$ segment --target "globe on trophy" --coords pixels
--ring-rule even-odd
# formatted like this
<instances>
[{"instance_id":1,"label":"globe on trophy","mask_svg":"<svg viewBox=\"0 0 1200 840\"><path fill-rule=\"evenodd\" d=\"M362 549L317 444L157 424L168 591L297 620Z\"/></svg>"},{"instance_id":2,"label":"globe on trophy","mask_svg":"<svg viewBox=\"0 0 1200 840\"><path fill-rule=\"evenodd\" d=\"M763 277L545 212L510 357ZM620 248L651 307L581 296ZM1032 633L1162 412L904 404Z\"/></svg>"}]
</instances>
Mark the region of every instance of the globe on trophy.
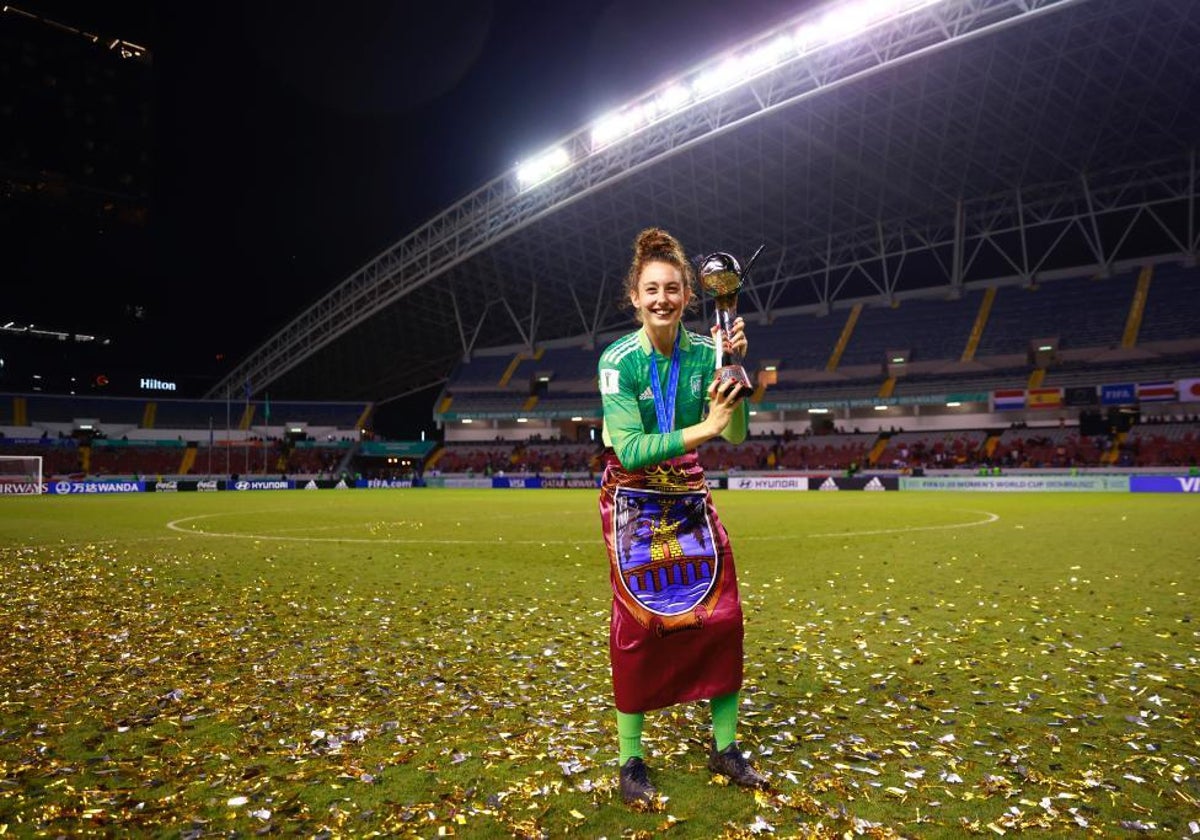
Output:
<instances>
[{"instance_id":1,"label":"globe on trophy","mask_svg":"<svg viewBox=\"0 0 1200 840\"><path fill-rule=\"evenodd\" d=\"M715 321L720 330L721 339L728 339L737 316L736 306L738 294L743 285L750 267L764 247L760 246L743 269L731 254L724 252L715 252L703 258L699 268L699 280L706 293L714 300ZM715 349L715 378L719 381L733 380L747 391L753 391L753 385L743 365L744 360L738 352L724 348L724 340L718 340Z\"/></svg>"}]
</instances>

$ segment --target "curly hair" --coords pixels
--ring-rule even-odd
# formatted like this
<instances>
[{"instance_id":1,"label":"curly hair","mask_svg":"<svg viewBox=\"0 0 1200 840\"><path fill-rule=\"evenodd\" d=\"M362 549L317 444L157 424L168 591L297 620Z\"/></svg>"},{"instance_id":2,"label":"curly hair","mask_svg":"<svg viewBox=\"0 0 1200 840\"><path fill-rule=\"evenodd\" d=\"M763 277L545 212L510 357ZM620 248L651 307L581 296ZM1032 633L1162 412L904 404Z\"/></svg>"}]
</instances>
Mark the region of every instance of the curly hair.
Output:
<instances>
[{"instance_id":1,"label":"curly hair","mask_svg":"<svg viewBox=\"0 0 1200 840\"><path fill-rule=\"evenodd\" d=\"M696 274L695 269L678 240L662 228L653 227L642 230L638 235L633 246L633 258L626 276L622 301L624 306L632 308L630 297L636 292L642 271L646 264L653 262L663 262L673 266L679 270L685 286L689 294L687 309L692 309L696 303Z\"/></svg>"}]
</instances>

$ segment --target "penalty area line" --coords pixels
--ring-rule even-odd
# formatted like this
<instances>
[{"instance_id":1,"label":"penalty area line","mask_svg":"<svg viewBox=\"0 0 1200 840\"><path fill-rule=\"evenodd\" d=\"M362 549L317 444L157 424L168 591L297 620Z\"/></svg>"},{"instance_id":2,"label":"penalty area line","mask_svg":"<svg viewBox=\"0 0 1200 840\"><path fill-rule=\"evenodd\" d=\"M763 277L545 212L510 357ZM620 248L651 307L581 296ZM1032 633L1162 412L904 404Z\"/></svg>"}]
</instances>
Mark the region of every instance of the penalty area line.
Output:
<instances>
[{"instance_id":1,"label":"penalty area line","mask_svg":"<svg viewBox=\"0 0 1200 840\"><path fill-rule=\"evenodd\" d=\"M185 523L230 514L222 513L210 513L173 520L165 525L170 530L193 536L270 541L315 542L365 544L458 545L494 545L498 544L521 545L579 545L590 540L535 539L507 540L500 538L478 539L410 538L386 538L290 536L276 533L261 534L212 531L181 527ZM982 515L982 519L966 522L924 526L906 526L897 528L803 534L773 535L745 535L738 537L736 541L774 541L807 537L820 538L843 538L960 529L992 524L1000 520L1000 515L988 511L962 510L960 512Z\"/></svg>"},{"instance_id":2,"label":"penalty area line","mask_svg":"<svg viewBox=\"0 0 1200 840\"><path fill-rule=\"evenodd\" d=\"M507 544L512 545L577 545L590 540L540 540L536 539L508 540L500 538L490 539L399 538L322 537L302 536L288 536L275 533L266 534L219 532L181 527L182 523L230 514L220 513L213 513L182 518L165 523L168 529L184 534L195 536L270 541L317 542L374 544L481 545Z\"/></svg>"},{"instance_id":3,"label":"penalty area line","mask_svg":"<svg viewBox=\"0 0 1200 840\"><path fill-rule=\"evenodd\" d=\"M852 537L912 533L917 532L960 529L992 524L1000 520L1000 515L990 512L984 511L962 510L966 513L982 514L984 518L974 521L941 525L919 526L906 526L898 528L819 533L815 533L800 535L784 535L746 536L739 537L737 541L770 541L786 539L794 539L798 536L817 538Z\"/></svg>"}]
</instances>

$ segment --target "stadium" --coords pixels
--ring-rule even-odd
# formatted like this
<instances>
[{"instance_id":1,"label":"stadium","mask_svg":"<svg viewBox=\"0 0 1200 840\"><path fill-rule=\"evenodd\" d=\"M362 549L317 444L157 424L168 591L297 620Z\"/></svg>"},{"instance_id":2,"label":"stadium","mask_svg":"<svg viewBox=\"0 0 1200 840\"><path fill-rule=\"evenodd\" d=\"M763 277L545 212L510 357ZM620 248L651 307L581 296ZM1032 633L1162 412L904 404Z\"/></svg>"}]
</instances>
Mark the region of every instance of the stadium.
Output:
<instances>
[{"instance_id":1,"label":"stadium","mask_svg":"<svg viewBox=\"0 0 1200 840\"><path fill-rule=\"evenodd\" d=\"M0 520L7 640L0 648L0 834L409 836L957 837L982 834L1190 836L1200 831L1200 780L1194 732L1200 686L1193 495L1200 492L1200 288L1196 147L1200 134L1200 6L1182 0L847 0L807 8L641 86L645 92L529 154L393 241L227 359L188 371L146 364L153 336L135 306L98 320L8 320L0 333ZM725 789L702 772L705 713L683 706L650 718L646 741L669 797L657 811L629 813L617 798L605 639L608 600L595 503L603 450L596 362L606 346L635 327L621 300L634 237L650 225L670 229L699 259L715 250L756 259L736 302L750 341L749 439L704 444L698 452L739 554L748 640L742 732L773 785L758 795ZM51 160L50 133L79 130L66 108L63 123L11 135L3 208L13 231L106 218L114 256L140 235L153 180L132 154ZM7 116L24 117L46 96L83 97L103 77L111 94L90 132L140 118L153 50L5 6ZM92 67L78 89L47 94L44 71L81 54ZM706 332L715 304L703 296L687 326Z\"/></svg>"}]
</instances>

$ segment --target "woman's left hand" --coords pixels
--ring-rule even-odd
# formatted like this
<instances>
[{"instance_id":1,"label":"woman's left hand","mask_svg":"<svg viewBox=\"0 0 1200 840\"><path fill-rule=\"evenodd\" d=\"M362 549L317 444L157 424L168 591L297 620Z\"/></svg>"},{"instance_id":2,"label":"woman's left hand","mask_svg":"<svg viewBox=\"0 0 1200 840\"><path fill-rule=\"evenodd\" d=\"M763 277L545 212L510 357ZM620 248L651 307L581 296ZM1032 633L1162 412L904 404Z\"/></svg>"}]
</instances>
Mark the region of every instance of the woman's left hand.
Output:
<instances>
[{"instance_id":1,"label":"woman's left hand","mask_svg":"<svg viewBox=\"0 0 1200 840\"><path fill-rule=\"evenodd\" d=\"M724 342L724 348L727 353L731 351L735 352L743 358L747 355L748 349L748 341L745 334L745 325L743 317L737 317L732 324L730 331Z\"/></svg>"}]
</instances>

